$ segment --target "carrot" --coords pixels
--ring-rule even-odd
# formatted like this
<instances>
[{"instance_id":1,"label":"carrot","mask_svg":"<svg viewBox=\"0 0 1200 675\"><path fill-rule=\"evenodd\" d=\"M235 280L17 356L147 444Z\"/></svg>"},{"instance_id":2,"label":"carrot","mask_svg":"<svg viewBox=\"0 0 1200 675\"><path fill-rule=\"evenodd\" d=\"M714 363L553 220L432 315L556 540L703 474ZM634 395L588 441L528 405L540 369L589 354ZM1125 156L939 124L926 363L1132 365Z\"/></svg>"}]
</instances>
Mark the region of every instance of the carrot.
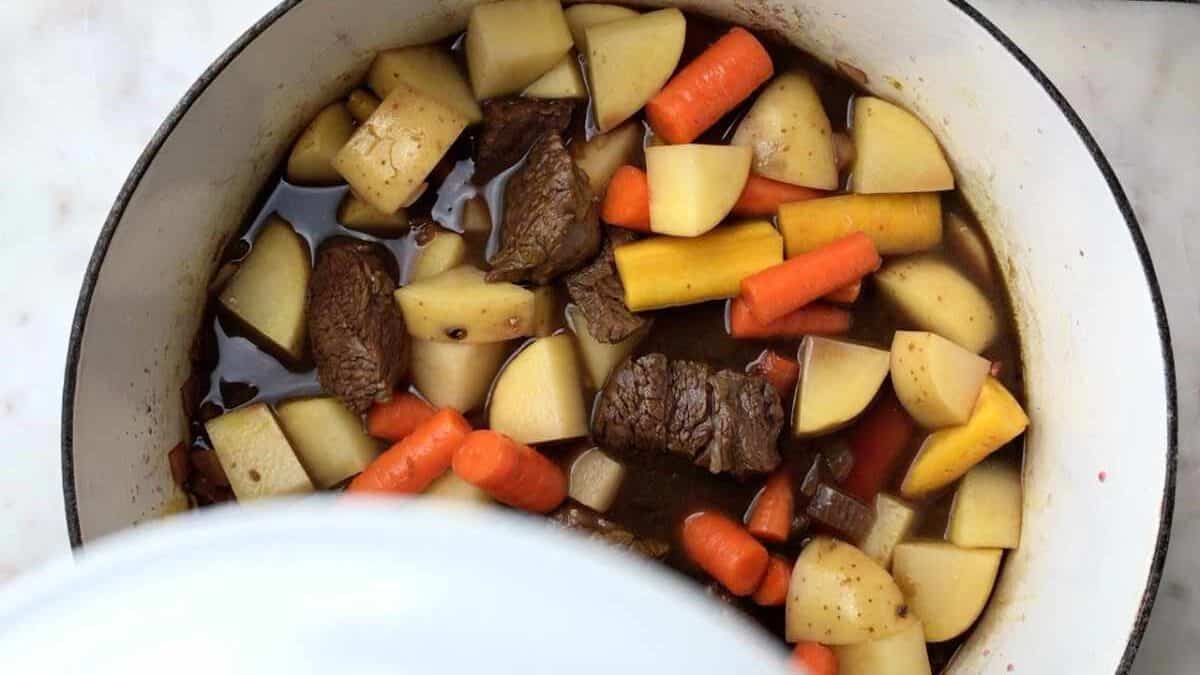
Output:
<instances>
[{"instance_id":1,"label":"carrot","mask_svg":"<svg viewBox=\"0 0 1200 675\"><path fill-rule=\"evenodd\" d=\"M886 390L862 418L850 434L848 441L853 458L852 469L842 484L846 492L869 504L873 503L875 496L890 480L913 436L915 424L890 390Z\"/></svg>"},{"instance_id":2,"label":"carrot","mask_svg":"<svg viewBox=\"0 0 1200 675\"><path fill-rule=\"evenodd\" d=\"M753 601L762 606L776 606L783 605L786 601L788 588L790 583L792 571L792 564L781 556L772 555L769 559L766 571L758 589L753 594Z\"/></svg>"},{"instance_id":3,"label":"carrot","mask_svg":"<svg viewBox=\"0 0 1200 675\"><path fill-rule=\"evenodd\" d=\"M838 675L838 661L836 655L830 648L815 642L800 642L795 646L790 662L794 669L803 675Z\"/></svg>"},{"instance_id":4,"label":"carrot","mask_svg":"<svg viewBox=\"0 0 1200 675\"><path fill-rule=\"evenodd\" d=\"M633 166L625 165L616 170L609 182L602 206L601 217L607 223L628 229L646 232L650 232L650 201L648 179L644 171Z\"/></svg>"},{"instance_id":5,"label":"carrot","mask_svg":"<svg viewBox=\"0 0 1200 675\"><path fill-rule=\"evenodd\" d=\"M754 317L745 301L737 297L730 303L729 316L730 335L739 339L797 338L807 335L828 335L844 333L849 330L851 323L851 314L845 310L817 303L796 310L773 321L766 323L760 322Z\"/></svg>"},{"instance_id":6,"label":"carrot","mask_svg":"<svg viewBox=\"0 0 1200 675\"><path fill-rule=\"evenodd\" d=\"M744 100L773 75L774 70L770 55L757 39L743 28L735 27L719 39L675 75L660 92L646 104L646 115L655 133L671 144L690 143Z\"/></svg>"},{"instance_id":7,"label":"carrot","mask_svg":"<svg viewBox=\"0 0 1200 675\"><path fill-rule=\"evenodd\" d=\"M747 373L754 375L759 375L767 379L778 392L781 398L785 398L790 395L798 379L799 373L799 367L797 362L766 348L747 368Z\"/></svg>"},{"instance_id":8,"label":"carrot","mask_svg":"<svg viewBox=\"0 0 1200 675\"><path fill-rule=\"evenodd\" d=\"M791 474L784 466L771 474L751 504L747 520L747 530L758 539L774 543L783 543L789 539L794 511L794 498Z\"/></svg>"},{"instance_id":9,"label":"carrot","mask_svg":"<svg viewBox=\"0 0 1200 675\"><path fill-rule=\"evenodd\" d=\"M861 232L855 232L817 249L797 256L743 279L740 286L741 294L754 317L763 323L770 323L843 286L849 285L879 268L881 259L871 239Z\"/></svg>"},{"instance_id":10,"label":"carrot","mask_svg":"<svg viewBox=\"0 0 1200 675\"><path fill-rule=\"evenodd\" d=\"M412 433L414 429L434 415L436 411L429 403L410 393L396 393L389 402L374 404L367 414L367 428L370 435L375 437L398 442Z\"/></svg>"},{"instance_id":11,"label":"carrot","mask_svg":"<svg viewBox=\"0 0 1200 675\"><path fill-rule=\"evenodd\" d=\"M826 192L776 181L751 173L743 190L732 210L733 215L749 217L772 217L776 215L780 204L804 201L825 196Z\"/></svg>"},{"instance_id":12,"label":"carrot","mask_svg":"<svg viewBox=\"0 0 1200 675\"><path fill-rule=\"evenodd\" d=\"M766 571L768 556L766 549L739 524L720 514L706 511L701 511L688 516L683 523L681 540L684 551L689 558L736 596L747 596L754 592Z\"/></svg>"},{"instance_id":13,"label":"carrot","mask_svg":"<svg viewBox=\"0 0 1200 675\"><path fill-rule=\"evenodd\" d=\"M453 457L453 468L456 475L486 492L495 499L510 506L537 513L545 513L554 509L566 498L567 484L566 476L556 464L535 450L495 431L485 430L470 433Z\"/></svg>"},{"instance_id":14,"label":"carrot","mask_svg":"<svg viewBox=\"0 0 1200 675\"><path fill-rule=\"evenodd\" d=\"M823 299L830 302L841 304L851 304L857 301L861 293L863 281L860 280L824 295Z\"/></svg>"},{"instance_id":15,"label":"carrot","mask_svg":"<svg viewBox=\"0 0 1200 675\"><path fill-rule=\"evenodd\" d=\"M444 408L420 424L408 435L374 460L349 484L348 493L380 493L413 494L422 492L450 467L453 454L471 431L471 427L462 415L452 408Z\"/></svg>"}]
</instances>

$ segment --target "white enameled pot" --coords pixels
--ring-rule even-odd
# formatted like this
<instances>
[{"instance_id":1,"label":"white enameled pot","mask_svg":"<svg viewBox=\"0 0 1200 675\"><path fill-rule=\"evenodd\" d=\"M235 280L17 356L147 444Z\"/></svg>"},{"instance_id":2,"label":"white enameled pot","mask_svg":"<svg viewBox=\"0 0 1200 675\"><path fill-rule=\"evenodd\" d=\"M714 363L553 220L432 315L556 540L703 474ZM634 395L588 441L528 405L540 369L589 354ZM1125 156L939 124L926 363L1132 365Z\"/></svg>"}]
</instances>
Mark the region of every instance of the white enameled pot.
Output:
<instances>
[{"instance_id":1,"label":"white enameled pot","mask_svg":"<svg viewBox=\"0 0 1200 675\"><path fill-rule=\"evenodd\" d=\"M963 0L694 0L672 4L781 35L829 64L842 60L867 74L867 88L916 112L930 125L951 157L961 186L993 241L1016 304L1032 425L1026 442L1024 527L1020 549L1010 556L990 607L954 664L953 673L1112 673L1128 669L1154 599L1168 536L1176 452L1174 379L1168 332L1155 278L1135 217L1107 161L1067 102L1029 59L984 17ZM429 41L462 30L471 0L287 0L249 30L201 78L163 125L125 184L98 243L81 295L67 366L64 400L63 459L68 524L75 545L156 517L180 503L165 457L184 431L180 393L214 258L301 127L327 101L348 91L378 48Z\"/></svg>"}]
</instances>

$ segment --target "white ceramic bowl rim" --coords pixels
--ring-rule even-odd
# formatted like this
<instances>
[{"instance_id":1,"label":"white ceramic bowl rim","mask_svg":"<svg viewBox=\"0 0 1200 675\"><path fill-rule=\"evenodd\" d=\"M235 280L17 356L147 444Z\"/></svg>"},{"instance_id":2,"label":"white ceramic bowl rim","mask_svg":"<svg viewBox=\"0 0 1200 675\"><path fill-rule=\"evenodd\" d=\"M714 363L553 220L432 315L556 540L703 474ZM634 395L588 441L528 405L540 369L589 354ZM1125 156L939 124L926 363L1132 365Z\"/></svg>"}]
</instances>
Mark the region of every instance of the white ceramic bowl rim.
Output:
<instances>
[{"instance_id":1,"label":"white ceramic bowl rim","mask_svg":"<svg viewBox=\"0 0 1200 675\"><path fill-rule=\"evenodd\" d=\"M1145 239L1134 212L1112 167L1089 130L1063 95L1041 70L1009 37L965 0L945 0L990 34L1028 73L1044 90L1077 133L1103 176L1124 219L1144 273L1154 306L1166 386L1168 436L1166 470L1156 547L1135 622L1116 673L1128 673L1146 628L1160 583L1169 540L1174 503L1175 479L1178 451L1176 378L1171 340L1163 298ZM133 194L163 145L192 106L221 73L250 43L303 0L284 0L247 30L204 71L162 123L135 164L121 189L100 233L84 277L71 331L64 378L61 443L65 514L72 548L79 548L83 544L75 489L73 436L76 383L84 330L94 291L110 244Z\"/></svg>"}]
</instances>

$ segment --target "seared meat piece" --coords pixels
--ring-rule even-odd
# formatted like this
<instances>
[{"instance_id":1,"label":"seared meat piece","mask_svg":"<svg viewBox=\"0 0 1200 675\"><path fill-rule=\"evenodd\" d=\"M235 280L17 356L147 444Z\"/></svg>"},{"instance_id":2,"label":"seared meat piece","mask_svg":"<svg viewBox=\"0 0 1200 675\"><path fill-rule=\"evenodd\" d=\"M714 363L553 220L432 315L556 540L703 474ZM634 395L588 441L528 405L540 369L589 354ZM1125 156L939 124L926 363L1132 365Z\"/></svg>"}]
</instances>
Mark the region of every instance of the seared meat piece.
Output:
<instances>
[{"instance_id":1,"label":"seared meat piece","mask_svg":"<svg viewBox=\"0 0 1200 675\"><path fill-rule=\"evenodd\" d=\"M586 318L590 333L598 341L604 343L616 343L634 334L646 324L646 320L630 311L625 303L623 286L617 272L613 252L614 248L636 238L632 232L621 228L609 227L600 253L588 265L565 276L565 282L569 295Z\"/></svg>"},{"instance_id":2,"label":"seared meat piece","mask_svg":"<svg viewBox=\"0 0 1200 675\"><path fill-rule=\"evenodd\" d=\"M769 472L782 462L776 445L785 419L777 391L765 379L729 370L715 371L703 363L684 361L669 362L663 354L650 354L636 359L629 359L619 366L600 395L593 419L593 435L602 446L618 455L628 456L649 450L666 450L684 455L714 473L730 472L736 475Z\"/></svg>"},{"instance_id":3,"label":"seared meat piece","mask_svg":"<svg viewBox=\"0 0 1200 675\"><path fill-rule=\"evenodd\" d=\"M384 255L376 245L349 239L337 239L320 249L310 283L307 310L308 329L319 380L323 388L337 396L354 412L363 413L375 402L389 399L398 380L405 374L409 359L409 340L402 315L393 298L396 285L387 268Z\"/></svg>"},{"instance_id":4,"label":"seared meat piece","mask_svg":"<svg viewBox=\"0 0 1200 675\"><path fill-rule=\"evenodd\" d=\"M871 528L875 517L874 510L853 497L826 483L819 483L804 512L814 521L836 530L852 542L861 541Z\"/></svg>"},{"instance_id":5,"label":"seared meat piece","mask_svg":"<svg viewBox=\"0 0 1200 675\"><path fill-rule=\"evenodd\" d=\"M638 537L592 509L574 502L568 502L549 515L552 520L565 528L587 534L590 538L600 540L617 548L640 554L653 559L662 559L670 552L670 545L657 539Z\"/></svg>"},{"instance_id":6,"label":"seared meat piece","mask_svg":"<svg viewBox=\"0 0 1200 675\"><path fill-rule=\"evenodd\" d=\"M483 126L478 141L475 163L474 183L481 185L515 164L526 154L537 139L546 132L563 133L569 126L575 103L568 99L541 99L515 97L485 101L483 105Z\"/></svg>"},{"instance_id":7,"label":"seared meat piece","mask_svg":"<svg viewBox=\"0 0 1200 675\"><path fill-rule=\"evenodd\" d=\"M505 208L500 249L491 262L492 269L487 276L488 281L531 281L545 285L559 275L576 269L599 252L601 235L598 217L598 204L590 188L586 174L575 165L557 133L546 133L536 141L524 164L510 179L505 192Z\"/></svg>"}]
</instances>

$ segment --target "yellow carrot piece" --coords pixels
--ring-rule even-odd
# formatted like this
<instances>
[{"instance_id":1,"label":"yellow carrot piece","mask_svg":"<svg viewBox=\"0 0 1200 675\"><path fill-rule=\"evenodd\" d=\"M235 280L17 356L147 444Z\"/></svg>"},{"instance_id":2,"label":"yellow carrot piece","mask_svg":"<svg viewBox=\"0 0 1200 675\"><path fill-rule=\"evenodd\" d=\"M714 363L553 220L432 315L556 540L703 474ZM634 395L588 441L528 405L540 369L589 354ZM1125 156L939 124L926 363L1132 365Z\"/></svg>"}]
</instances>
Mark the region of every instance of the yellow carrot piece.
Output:
<instances>
[{"instance_id":1,"label":"yellow carrot piece","mask_svg":"<svg viewBox=\"0 0 1200 675\"><path fill-rule=\"evenodd\" d=\"M870 237L881 255L889 255L913 253L936 247L942 240L942 220L940 198L935 192L914 194L846 195L789 203L780 206L778 222L786 243L786 255L792 257L821 247L854 232L861 231Z\"/></svg>"},{"instance_id":2,"label":"yellow carrot piece","mask_svg":"<svg viewBox=\"0 0 1200 675\"><path fill-rule=\"evenodd\" d=\"M737 296L741 280L766 268L781 263L783 259L783 239L767 221L753 221L741 224L721 227L701 236L692 238L655 237L618 247L615 251L617 269L625 289L626 304L634 312L698 303Z\"/></svg>"}]
</instances>

